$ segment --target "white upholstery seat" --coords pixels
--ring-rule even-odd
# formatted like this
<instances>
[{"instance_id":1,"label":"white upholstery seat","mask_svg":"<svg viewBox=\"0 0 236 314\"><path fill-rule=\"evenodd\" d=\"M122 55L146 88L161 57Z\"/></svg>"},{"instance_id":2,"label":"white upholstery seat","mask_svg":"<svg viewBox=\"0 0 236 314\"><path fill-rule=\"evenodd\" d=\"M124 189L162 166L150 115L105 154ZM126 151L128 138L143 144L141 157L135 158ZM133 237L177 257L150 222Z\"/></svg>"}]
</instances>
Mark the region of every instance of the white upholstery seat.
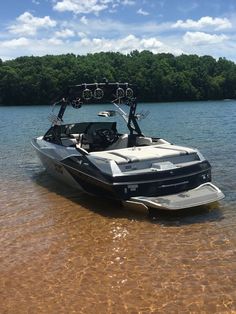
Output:
<instances>
[{"instance_id":1,"label":"white upholstery seat","mask_svg":"<svg viewBox=\"0 0 236 314\"><path fill-rule=\"evenodd\" d=\"M77 134L70 134L70 136L76 139L80 138L81 134L79 133Z\"/></svg>"},{"instance_id":2,"label":"white upholstery seat","mask_svg":"<svg viewBox=\"0 0 236 314\"><path fill-rule=\"evenodd\" d=\"M152 144L152 139L149 137L137 137L136 140L136 145L139 146L148 146Z\"/></svg>"},{"instance_id":3,"label":"white upholstery seat","mask_svg":"<svg viewBox=\"0 0 236 314\"><path fill-rule=\"evenodd\" d=\"M84 137L84 133L79 133L81 134L70 134L75 137L77 141L77 145L75 146L80 147L82 147Z\"/></svg>"},{"instance_id":4,"label":"white upholstery seat","mask_svg":"<svg viewBox=\"0 0 236 314\"><path fill-rule=\"evenodd\" d=\"M63 138L65 139L61 139L61 141L63 146L67 146L76 145L77 144L77 140L72 138Z\"/></svg>"},{"instance_id":5,"label":"white upholstery seat","mask_svg":"<svg viewBox=\"0 0 236 314\"><path fill-rule=\"evenodd\" d=\"M128 146L128 134L124 134L122 135L121 135L117 141L108 147L107 148L106 150L111 150L116 149L127 148Z\"/></svg>"}]
</instances>

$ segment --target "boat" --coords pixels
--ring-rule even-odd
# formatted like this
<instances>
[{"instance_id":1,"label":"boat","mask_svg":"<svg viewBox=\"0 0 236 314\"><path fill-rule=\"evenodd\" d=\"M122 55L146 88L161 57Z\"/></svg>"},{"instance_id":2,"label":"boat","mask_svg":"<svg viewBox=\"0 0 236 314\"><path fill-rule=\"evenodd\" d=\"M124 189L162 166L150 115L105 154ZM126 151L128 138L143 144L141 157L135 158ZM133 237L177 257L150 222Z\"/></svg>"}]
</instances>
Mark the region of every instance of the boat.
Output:
<instances>
[{"instance_id":1,"label":"boat","mask_svg":"<svg viewBox=\"0 0 236 314\"><path fill-rule=\"evenodd\" d=\"M131 84L102 82L103 83L80 84L69 87L63 98L55 104L50 118L51 126L44 135L33 139L32 143L43 165L49 173L68 184L89 194L120 201L124 204L137 206L141 206L147 209L153 209L178 210L212 203L221 200L224 196L221 190L211 182L211 165L197 149L175 145L162 138L145 135L140 128L138 121L146 113L137 114L137 88ZM64 123L64 115L67 107L71 106L75 109L80 109L84 104L88 105L92 103L105 103L109 101L113 104L115 110L100 112L100 116L112 117L119 115L125 122L127 129L127 133L120 133L117 128L117 121L92 121L69 123ZM53 112L59 106L58 115Z\"/></svg>"}]
</instances>

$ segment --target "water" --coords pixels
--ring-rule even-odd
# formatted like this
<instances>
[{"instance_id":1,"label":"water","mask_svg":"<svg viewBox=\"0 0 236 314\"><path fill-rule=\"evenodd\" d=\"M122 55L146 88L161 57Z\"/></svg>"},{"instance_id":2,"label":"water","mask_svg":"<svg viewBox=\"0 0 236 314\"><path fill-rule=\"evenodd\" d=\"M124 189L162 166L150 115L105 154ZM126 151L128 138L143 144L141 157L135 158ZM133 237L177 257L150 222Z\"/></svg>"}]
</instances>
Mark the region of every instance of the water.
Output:
<instances>
[{"instance_id":1,"label":"water","mask_svg":"<svg viewBox=\"0 0 236 314\"><path fill-rule=\"evenodd\" d=\"M220 204L180 213L158 213L155 219L150 219L145 212L123 208L117 203L85 195L58 183L44 172L30 145L31 138L43 134L49 126L47 119L49 107L0 107L0 177L0 252L1 259L0 270L0 313L7 313L234 313L236 309L236 142L236 101L212 102L206 102L169 104L147 104L139 106L139 110L150 110L150 115L140 123L144 133L163 137L171 142L199 148L213 165L213 180L225 193L226 197ZM84 121L91 119L92 114L105 108L93 105L85 107L78 111L69 110L69 120L72 121L72 113L81 115Z\"/></svg>"}]
</instances>

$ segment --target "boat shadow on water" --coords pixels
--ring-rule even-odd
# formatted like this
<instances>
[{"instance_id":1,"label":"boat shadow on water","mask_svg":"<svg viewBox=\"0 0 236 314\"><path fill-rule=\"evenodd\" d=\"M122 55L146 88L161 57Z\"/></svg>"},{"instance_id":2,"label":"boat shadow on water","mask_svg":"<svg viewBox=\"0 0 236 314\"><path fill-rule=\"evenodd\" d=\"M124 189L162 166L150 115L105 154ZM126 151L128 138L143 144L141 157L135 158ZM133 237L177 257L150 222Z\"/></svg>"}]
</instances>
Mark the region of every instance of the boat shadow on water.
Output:
<instances>
[{"instance_id":1,"label":"boat shadow on water","mask_svg":"<svg viewBox=\"0 0 236 314\"><path fill-rule=\"evenodd\" d=\"M224 219L221 206L217 203L213 203L209 205L200 206L192 208L175 211L161 210L155 209L147 210L143 208L131 207L123 206L121 202L112 200L108 198L106 199L84 193L63 184L62 184L49 175L46 171L42 171L33 174L31 178L35 183L51 192L64 197L75 204L95 213L111 219L116 218L125 218L131 220L143 221L148 220L153 223L168 226L178 226L215 221L219 221Z\"/></svg>"}]
</instances>

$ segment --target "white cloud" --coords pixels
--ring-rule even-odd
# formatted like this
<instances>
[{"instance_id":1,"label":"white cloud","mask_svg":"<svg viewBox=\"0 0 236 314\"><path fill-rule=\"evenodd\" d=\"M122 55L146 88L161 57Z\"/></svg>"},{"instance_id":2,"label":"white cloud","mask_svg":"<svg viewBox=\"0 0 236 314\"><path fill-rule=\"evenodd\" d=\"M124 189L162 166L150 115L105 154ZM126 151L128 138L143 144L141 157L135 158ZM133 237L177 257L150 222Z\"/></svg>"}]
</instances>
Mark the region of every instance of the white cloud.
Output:
<instances>
[{"instance_id":1,"label":"white cloud","mask_svg":"<svg viewBox=\"0 0 236 314\"><path fill-rule=\"evenodd\" d=\"M83 32L78 32L78 36L82 38L85 38L86 36L87 35Z\"/></svg>"},{"instance_id":2,"label":"white cloud","mask_svg":"<svg viewBox=\"0 0 236 314\"><path fill-rule=\"evenodd\" d=\"M146 16L150 14L146 11L144 11L141 7L137 12L138 14Z\"/></svg>"},{"instance_id":3,"label":"white cloud","mask_svg":"<svg viewBox=\"0 0 236 314\"><path fill-rule=\"evenodd\" d=\"M31 13L27 12L25 12L16 19L16 23L8 27L8 29L11 33L21 35L34 35L36 34L38 29L42 28L46 28L55 27L57 23L54 19L53 21L49 16L42 17L44 18L34 17Z\"/></svg>"},{"instance_id":4,"label":"white cloud","mask_svg":"<svg viewBox=\"0 0 236 314\"><path fill-rule=\"evenodd\" d=\"M80 20L82 24L87 25L88 23L88 19L84 16L82 16Z\"/></svg>"},{"instance_id":5,"label":"white cloud","mask_svg":"<svg viewBox=\"0 0 236 314\"><path fill-rule=\"evenodd\" d=\"M212 35L207 33L201 32L186 32L184 36L183 37L184 42L189 45L206 45L217 44L222 42L228 39L228 37L227 36L223 34L219 35L214 34Z\"/></svg>"},{"instance_id":6,"label":"white cloud","mask_svg":"<svg viewBox=\"0 0 236 314\"><path fill-rule=\"evenodd\" d=\"M74 13L75 14L87 14L91 13L97 15L102 11L103 11L108 9L111 13L116 11L117 6L131 6L135 5L136 2L133 0L54 0L54 7L53 5L54 10L56 10L60 12L69 11Z\"/></svg>"},{"instance_id":7,"label":"white cloud","mask_svg":"<svg viewBox=\"0 0 236 314\"><path fill-rule=\"evenodd\" d=\"M52 53L52 44L53 46L53 54L60 54L73 53L82 55L89 53L113 51L123 53L128 53L134 50L142 51L143 50L149 50L155 53L162 52L170 52L174 53L177 49L170 47L154 37L148 38L141 38L131 34L129 35L118 39L96 38L83 37L79 40L67 41L66 42L58 38L53 37L49 39L27 39L25 38L8 41L3 41L0 45L0 56L9 56L10 58L14 58L20 55L34 55L40 56ZM183 53L179 49L177 53ZM19 49L11 49L12 47L17 48Z\"/></svg>"},{"instance_id":8,"label":"white cloud","mask_svg":"<svg viewBox=\"0 0 236 314\"><path fill-rule=\"evenodd\" d=\"M113 3L111 6L110 10L109 8L109 13L113 13L117 12L119 5L119 3Z\"/></svg>"},{"instance_id":9,"label":"white cloud","mask_svg":"<svg viewBox=\"0 0 236 314\"><path fill-rule=\"evenodd\" d=\"M32 3L36 5L39 5L41 3L37 0L32 0Z\"/></svg>"},{"instance_id":10,"label":"white cloud","mask_svg":"<svg viewBox=\"0 0 236 314\"><path fill-rule=\"evenodd\" d=\"M235 56L235 50L236 48L235 39L227 39L227 36L223 35L213 35L201 32L187 32L182 41L179 35L166 35L155 37L157 36L146 36L144 37L132 34L118 38L97 37L89 38L87 34L83 32L79 32L74 30L76 37L71 38L55 37L38 39L34 38L28 38L22 37L17 39L7 40L0 40L0 58L4 60L19 57L17 56L28 55L42 56L48 54L52 54L52 45L53 47L53 55L71 53L83 55L89 53L112 51L123 53L128 53L134 50L142 51L143 50L148 50L154 53L170 53L177 55L184 53L187 54L191 53L201 55L209 54L216 58L221 57L225 57L236 61Z\"/></svg>"},{"instance_id":11,"label":"white cloud","mask_svg":"<svg viewBox=\"0 0 236 314\"><path fill-rule=\"evenodd\" d=\"M174 24L172 26L173 28L190 29L202 29L210 27L212 27L216 30L219 30L231 28L232 26L231 22L226 18L213 18L209 16L206 16L201 18L197 21L190 19L185 20L187 21L179 20Z\"/></svg>"},{"instance_id":12,"label":"white cloud","mask_svg":"<svg viewBox=\"0 0 236 314\"><path fill-rule=\"evenodd\" d=\"M56 31L55 33L56 37L66 38L75 36L75 34L73 30L68 29L64 29L60 31Z\"/></svg>"},{"instance_id":13,"label":"white cloud","mask_svg":"<svg viewBox=\"0 0 236 314\"><path fill-rule=\"evenodd\" d=\"M82 32L94 37L99 37L112 38L123 37L127 36L127 29L131 33L135 35L135 36L148 38L149 37L155 37L160 36L160 34L171 29L171 23L164 23L158 24L154 22L136 23L123 23L114 19L106 19L90 18L89 21L86 17L84 20L82 16L81 20L75 19L63 24L63 27L72 29L76 32ZM86 22L87 24L83 23Z\"/></svg>"},{"instance_id":14,"label":"white cloud","mask_svg":"<svg viewBox=\"0 0 236 314\"><path fill-rule=\"evenodd\" d=\"M53 8L58 11L62 12L66 11L70 11L76 14L84 14L93 13L98 14L99 12L104 10L108 8L108 4L114 1L110 0L61 0L56 3Z\"/></svg>"},{"instance_id":15,"label":"white cloud","mask_svg":"<svg viewBox=\"0 0 236 314\"><path fill-rule=\"evenodd\" d=\"M23 37L21 37L21 38L9 40L4 41L0 42L0 49L2 48L15 49L21 47L26 47L28 46L30 42L27 38Z\"/></svg>"},{"instance_id":16,"label":"white cloud","mask_svg":"<svg viewBox=\"0 0 236 314\"><path fill-rule=\"evenodd\" d=\"M79 45L80 49L85 50L90 52L111 51L115 51L123 53L129 53L130 51L137 50L141 51L142 50L150 50L154 52L158 52L163 46L162 42L155 38L140 38L131 34L123 38L116 39L94 38L93 39L85 38L81 39L80 42L75 43L75 45Z\"/></svg>"},{"instance_id":17,"label":"white cloud","mask_svg":"<svg viewBox=\"0 0 236 314\"><path fill-rule=\"evenodd\" d=\"M149 50L155 53L163 52L172 53L176 55L183 53L192 53L200 55L209 54L215 57L225 57L235 61L236 37L234 31L236 24L234 25L235 18L229 17L232 24L231 30L224 34L213 30L218 27L225 27L223 22L219 23L216 19L204 20L203 18L198 21L192 21L202 26L211 24L210 30L195 30L196 25L193 27L184 31L185 35L173 28L173 22L157 23L153 21L148 21L143 23L127 22L125 23L115 19L99 18L90 16L89 19L85 13L78 17L67 20L57 22L48 17L38 18L25 11L17 20L14 25L9 27L10 33L3 29L0 33L0 58L4 59L9 58L14 58L23 55L36 55L72 53L79 54L84 54L105 51L117 51L123 53L128 53L133 50ZM112 6L110 0L103 2L103 4ZM113 4L118 4L118 0L114 0ZM119 0L119 6L122 6L122 0ZM37 36L27 37L29 36L37 33ZM127 36L127 30L131 35ZM135 7L135 11L139 8Z\"/></svg>"},{"instance_id":18,"label":"white cloud","mask_svg":"<svg viewBox=\"0 0 236 314\"><path fill-rule=\"evenodd\" d=\"M129 5L130 6L135 5L135 1L131 0L124 0L120 3L124 5Z\"/></svg>"},{"instance_id":19,"label":"white cloud","mask_svg":"<svg viewBox=\"0 0 236 314\"><path fill-rule=\"evenodd\" d=\"M48 43L54 45L59 46L64 44L63 40L56 38L51 38L47 40Z\"/></svg>"}]
</instances>

